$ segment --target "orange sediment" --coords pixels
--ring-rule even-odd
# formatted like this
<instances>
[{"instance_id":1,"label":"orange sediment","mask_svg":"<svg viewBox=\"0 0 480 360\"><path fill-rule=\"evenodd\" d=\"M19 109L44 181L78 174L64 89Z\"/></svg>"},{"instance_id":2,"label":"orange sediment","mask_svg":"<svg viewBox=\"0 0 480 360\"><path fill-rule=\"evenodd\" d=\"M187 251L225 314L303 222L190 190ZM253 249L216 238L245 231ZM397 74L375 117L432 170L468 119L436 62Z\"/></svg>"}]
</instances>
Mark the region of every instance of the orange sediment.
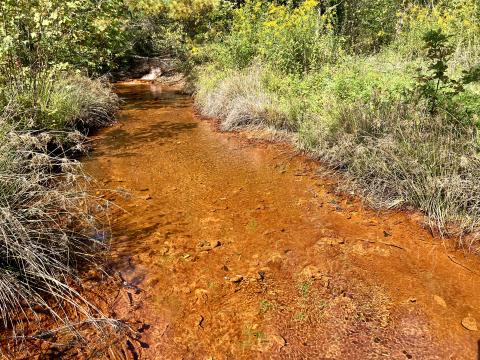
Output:
<instances>
[{"instance_id":1,"label":"orange sediment","mask_svg":"<svg viewBox=\"0 0 480 360\"><path fill-rule=\"evenodd\" d=\"M480 263L479 258L453 250L448 241L432 237L419 223L418 215L388 211L376 212L365 207L357 200L334 193L335 180L321 176L322 166L298 154L288 145L245 141L244 136L214 132L210 123L196 118L191 99L171 89L143 83L126 83L117 85L117 91L125 100L118 124L99 132L94 142L94 150L85 163L87 171L103 185L105 196L114 200L122 209L114 210L112 264L132 289L128 300L112 304L118 317L128 320L139 332L142 345L135 350L142 359L330 358L347 359L381 358L476 359L480 334L473 326L480 318Z\"/></svg>"}]
</instances>

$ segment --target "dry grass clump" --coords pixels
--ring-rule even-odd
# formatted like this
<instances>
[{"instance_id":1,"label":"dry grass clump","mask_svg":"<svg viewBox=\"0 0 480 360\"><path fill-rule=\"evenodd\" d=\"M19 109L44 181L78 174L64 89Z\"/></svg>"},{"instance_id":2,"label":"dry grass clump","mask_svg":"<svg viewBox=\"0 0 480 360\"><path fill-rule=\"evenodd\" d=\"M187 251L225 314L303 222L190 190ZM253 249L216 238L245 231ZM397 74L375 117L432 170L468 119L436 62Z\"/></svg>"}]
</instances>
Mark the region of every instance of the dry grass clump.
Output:
<instances>
[{"instance_id":1,"label":"dry grass clump","mask_svg":"<svg viewBox=\"0 0 480 360\"><path fill-rule=\"evenodd\" d=\"M22 327L16 321L23 317L20 312L34 322L38 314L47 312L54 322L67 323L72 310L86 319L91 319L96 311L72 286L76 279L78 266L93 261L94 253L105 247L104 239L94 235L103 233L103 229L98 228L88 195L81 185L84 178L79 163L66 158L49 155L46 149L50 137L24 132L18 132L3 123L1 127L4 131L0 139L0 211L2 215L0 225L0 313L2 324L5 328L11 328L16 336L21 334Z\"/></svg>"},{"instance_id":2,"label":"dry grass clump","mask_svg":"<svg viewBox=\"0 0 480 360\"><path fill-rule=\"evenodd\" d=\"M261 69L253 67L247 71L234 73L219 79L204 77L199 77L205 81L197 86L198 90L196 94L196 104L201 114L208 117L217 118L221 120L220 126L223 131L229 131L241 128L247 126L273 125L279 128L283 128L282 123L285 116L274 107L278 101L273 95L266 92L262 83L261 76Z\"/></svg>"},{"instance_id":3,"label":"dry grass clump","mask_svg":"<svg viewBox=\"0 0 480 360\"><path fill-rule=\"evenodd\" d=\"M111 84L105 79L101 78L93 80L83 76L75 75L60 79L55 84L56 90L56 100L60 107L65 107L66 110L63 116L68 126L78 127L79 125L84 129L99 128L111 122L112 116L118 107L118 97L112 90ZM54 104L51 105L55 108Z\"/></svg>"}]
</instances>

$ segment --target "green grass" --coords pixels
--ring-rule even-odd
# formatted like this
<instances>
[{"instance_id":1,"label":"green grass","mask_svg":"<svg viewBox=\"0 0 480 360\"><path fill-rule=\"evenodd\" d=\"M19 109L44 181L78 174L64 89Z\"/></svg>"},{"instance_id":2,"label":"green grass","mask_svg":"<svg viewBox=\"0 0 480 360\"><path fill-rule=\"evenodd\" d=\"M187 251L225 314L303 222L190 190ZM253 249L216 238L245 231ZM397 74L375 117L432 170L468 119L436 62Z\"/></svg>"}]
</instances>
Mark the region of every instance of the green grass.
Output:
<instances>
[{"instance_id":1,"label":"green grass","mask_svg":"<svg viewBox=\"0 0 480 360\"><path fill-rule=\"evenodd\" d=\"M28 130L71 130L77 128L92 128L102 126L109 122L117 106L118 100L107 81L101 79L93 80L81 75L47 70L40 73L28 74L17 74L15 80L4 85L0 92L0 103L9 108L8 122L13 123L18 127Z\"/></svg>"}]
</instances>

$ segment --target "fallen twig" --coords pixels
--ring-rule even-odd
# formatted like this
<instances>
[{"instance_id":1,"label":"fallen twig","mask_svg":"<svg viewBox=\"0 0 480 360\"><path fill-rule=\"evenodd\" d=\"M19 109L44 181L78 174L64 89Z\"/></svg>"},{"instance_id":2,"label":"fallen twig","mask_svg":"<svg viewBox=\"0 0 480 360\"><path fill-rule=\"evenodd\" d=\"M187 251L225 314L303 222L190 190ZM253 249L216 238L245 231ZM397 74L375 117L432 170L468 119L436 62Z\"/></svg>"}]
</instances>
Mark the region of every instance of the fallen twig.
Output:
<instances>
[{"instance_id":1,"label":"fallen twig","mask_svg":"<svg viewBox=\"0 0 480 360\"><path fill-rule=\"evenodd\" d=\"M478 276L480 276L478 273L472 270L466 266L457 261L452 255L448 254L446 254L449 259L454 263L458 265L468 271Z\"/></svg>"}]
</instances>

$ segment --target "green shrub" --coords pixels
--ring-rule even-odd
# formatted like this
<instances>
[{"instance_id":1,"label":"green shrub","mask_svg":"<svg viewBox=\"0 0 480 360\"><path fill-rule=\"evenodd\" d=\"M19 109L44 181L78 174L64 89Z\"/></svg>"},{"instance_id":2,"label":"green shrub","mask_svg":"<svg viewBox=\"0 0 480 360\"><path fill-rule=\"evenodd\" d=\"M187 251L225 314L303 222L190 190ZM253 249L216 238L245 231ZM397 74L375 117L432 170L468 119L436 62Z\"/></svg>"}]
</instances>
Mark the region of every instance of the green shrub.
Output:
<instances>
[{"instance_id":1,"label":"green shrub","mask_svg":"<svg viewBox=\"0 0 480 360\"><path fill-rule=\"evenodd\" d=\"M113 114L117 107L117 98L106 81L99 80L92 80L82 75L53 71L45 71L33 74L28 69L25 73L19 74L10 82L0 89L0 104L16 109L9 120L25 129L61 130L72 129L76 127L86 128L103 126L110 121Z\"/></svg>"},{"instance_id":2,"label":"green shrub","mask_svg":"<svg viewBox=\"0 0 480 360\"><path fill-rule=\"evenodd\" d=\"M42 1L28 0L3 0L0 5L0 66L16 64L23 67L48 68L54 65L65 64L96 74L104 72L115 65L114 61L129 49L128 42L130 36L128 10L123 0L106 0L102 1L86 0L73 0L69 1L55 0Z\"/></svg>"}]
</instances>

